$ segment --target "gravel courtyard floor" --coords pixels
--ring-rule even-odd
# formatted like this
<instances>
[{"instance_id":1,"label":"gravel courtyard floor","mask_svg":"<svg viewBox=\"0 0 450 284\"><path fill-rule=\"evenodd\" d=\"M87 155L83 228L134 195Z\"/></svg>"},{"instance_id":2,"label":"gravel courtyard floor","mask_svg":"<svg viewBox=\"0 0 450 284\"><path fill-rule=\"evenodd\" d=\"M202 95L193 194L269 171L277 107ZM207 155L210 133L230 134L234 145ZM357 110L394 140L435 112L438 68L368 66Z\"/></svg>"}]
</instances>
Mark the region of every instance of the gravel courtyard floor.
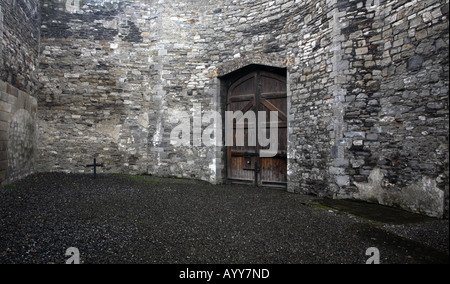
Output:
<instances>
[{"instance_id":1,"label":"gravel courtyard floor","mask_svg":"<svg viewBox=\"0 0 450 284\"><path fill-rule=\"evenodd\" d=\"M74 247L79 250L81 264L111 264L115 263L148 264L312 264L339 263L363 264L371 257L366 255L367 248L376 247L379 251L380 263L449 263L449 221L445 220L413 217L397 223L394 212L393 222L356 216L343 208L310 196L291 194L277 189L248 187L243 185L212 185L199 181L176 179L165 179L147 176L99 175L95 181L91 175L73 175L52 173L33 175L19 182L0 188L0 263L59 263L64 264L69 257L65 255L67 248ZM374 207L367 205L368 209L383 215L383 207Z\"/></svg>"}]
</instances>

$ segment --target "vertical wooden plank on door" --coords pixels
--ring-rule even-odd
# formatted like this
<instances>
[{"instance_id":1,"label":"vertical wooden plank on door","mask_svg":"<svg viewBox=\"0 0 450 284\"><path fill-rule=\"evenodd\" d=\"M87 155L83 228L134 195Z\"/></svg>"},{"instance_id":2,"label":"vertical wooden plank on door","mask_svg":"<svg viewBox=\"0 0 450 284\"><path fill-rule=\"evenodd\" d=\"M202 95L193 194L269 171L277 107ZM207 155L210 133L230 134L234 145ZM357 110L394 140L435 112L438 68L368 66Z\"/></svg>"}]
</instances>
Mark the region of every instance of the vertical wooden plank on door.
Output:
<instances>
[{"instance_id":1,"label":"vertical wooden plank on door","mask_svg":"<svg viewBox=\"0 0 450 284\"><path fill-rule=\"evenodd\" d=\"M245 153L256 153L256 147L248 145L248 140L249 134L248 127L248 123L244 124L237 124L235 120L233 123L233 146L228 147L227 151L228 161L228 178L235 181L247 182L252 183L254 178L252 171L246 170L247 164ZM257 86L257 82L256 73L252 73L243 77L233 84L229 89L227 99L227 110L233 112L240 111L244 114L250 111L255 111L255 101ZM238 131L244 131L244 146L238 146L236 136Z\"/></svg>"},{"instance_id":2,"label":"vertical wooden plank on door","mask_svg":"<svg viewBox=\"0 0 450 284\"><path fill-rule=\"evenodd\" d=\"M267 122L267 129L266 133L270 134L270 125L269 121L270 115L270 111L276 111L278 114L278 120L273 127L278 127L278 149L275 157L261 159L261 185L266 185L287 186L287 85L285 76L267 72L261 72L261 88L259 96L260 100L259 110L266 111Z\"/></svg>"}]
</instances>

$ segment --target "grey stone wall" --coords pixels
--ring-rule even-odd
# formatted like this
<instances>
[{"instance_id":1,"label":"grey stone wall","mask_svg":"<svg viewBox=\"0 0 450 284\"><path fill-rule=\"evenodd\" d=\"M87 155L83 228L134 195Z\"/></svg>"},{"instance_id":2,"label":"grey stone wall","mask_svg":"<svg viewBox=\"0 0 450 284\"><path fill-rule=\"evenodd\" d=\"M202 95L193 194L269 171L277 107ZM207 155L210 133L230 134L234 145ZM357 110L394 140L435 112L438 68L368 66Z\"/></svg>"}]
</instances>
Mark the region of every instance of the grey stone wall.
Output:
<instances>
[{"instance_id":1,"label":"grey stone wall","mask_svg":"<svg viewBox=\"0 0 450 284\"><path fill-rule=\"evenodd\" d=\"M25 0L21 1L11 0L0 0L0 184L10 182L23 177L33 172L36 152L37 130L37 106L36 91L39 85L36 70L38 62L39 38L39 12L37 0Z\"/></svg>"},{"instance_id":2,"label":"grey stone wall","mask_svg":"<svg viewBox=\"0 0 450 284\"><path fill-rule=\"evenodd\" d=\"M300 29L307 39L299 42L299 52L296 57L298 73L292 72L291 78L299 74L297 87L291 84L292 97L291 102L292 123L291 148L291 190L337 198L354 198L402 208L432 216L448 216L448 1L329 1L315 14L323 25L314 24L311 28L319 32L311 33L305 28ZM311 20L311 15L303 15L302 19Z\"/></svg>"},{"instance_id":3,"label":"grey stone wall","mask_svg":"<svg viewBox=\"0 0 450 284\"><path fill-rule=\"evenodd\" d=\"M43 22L40 73L43 88L39 98L40 112L40 151L41 171L54 171L84 172L86 163L95 157L105 163L104 172L148 173L164 176L178 176L215 181L210 173L215 150L201 147L171 147L170 142L170 131L179 124L174 113L181 111L192 113L193 103L203 103L205 111L213 107L212 99L217 89L211 84L212 77L206 77L209 62L205 55L208 42L198 34L208 32L213 36L213 30L207 28L206 18L213 16L215 8L196 1L187 3L172 1L157 3L153 1L97 1L68 10L63 0L43 3Z\"/></svg>"},{"instance_id":4,"label":"grey stone wall","mask_svg":"<svg viewBox=\"0 0 450 284\"><path fill-rule=\"evenodd\" d=\"M42 0L42 32L39 77L42 87L39 94L39 171L86 172L85 165L95 157L107 166L101 170L108 172L142 173L200 179L220 184L225 176L225 158L221 147L195 146L196 133L191 133L190 145L173 147L170 142L170 132L181 123L177 121L182 111L190 115L197 111L193 104L201 104L203 114L211 110L223 112L223 76L251 64L286 68L288 75L289 134L288 157L288 190L335 198L353 198L371 201L433 216L448 216L448 0L405 1L368 0L342 1L331 0L195 1L138 1L88 0L82 1Z\"/></svg>"},{"instance_id":5,"label":"grey stone wall","mask_svg":"<svg viewBox=\"0 0 450 284\"><path fill-rule=\"evenodd\" d=\"M223 73L227 66L233 66L226 72L231 72L246 65L236 66L240 62L276 65L272 58L266 59L264 55L285 53L285 49L277 46L277 40L281 37L286 18L292 24L292 17L285 13L285 7L268 1L263 5L259 2L226 4L215 1L90 1L83 5L68 8L65 1L44 1L42 12L42 42L40 66L40 77L43 87L39 98L40 138L40 171L54 171L85 172L85 164L94 157L105 162L107 172L126 172L185 177L221 182L224 168L222 149L214 147L194 146L193 136L189 147L173 147L170 142L170 134L173 128L179 125L176 114L183 111L192 116L194 104L201 104L203 113L213 110L221 111L219 71ZM285 66L284 59L279 59L280 65ZM267 11L261 14L261 9L267 6Z\"/></svg>"},{"instance_id":6,"label":"grey stone wall","mask_svg":"<svg viewBox=\"0 0 450 284\"><path fill-rule=\"evenodd\" d=\"M342 85L345 90L345 99L342 103L343 117L339 139L344 153L342 161L345 165L345 172L339 174L336 179L339 189L337 193L392 206L399 206L413 211L436 216L448 215L448 34L448 1L369 1L365 4L341 6L339 11L344 13L347 23L341 30L343 38L340 52L342 56L340 63L349 65L342 73Z\"/></svg>"}]
</instances>

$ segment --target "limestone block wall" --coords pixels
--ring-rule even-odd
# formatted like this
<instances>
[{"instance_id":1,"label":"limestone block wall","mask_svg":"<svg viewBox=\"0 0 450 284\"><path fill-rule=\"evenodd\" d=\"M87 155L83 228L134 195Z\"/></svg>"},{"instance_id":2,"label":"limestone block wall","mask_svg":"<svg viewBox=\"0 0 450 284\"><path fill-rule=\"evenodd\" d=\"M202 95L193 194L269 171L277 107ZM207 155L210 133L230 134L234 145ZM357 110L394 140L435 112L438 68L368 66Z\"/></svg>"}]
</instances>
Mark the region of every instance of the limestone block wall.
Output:
<instances>
[{"instance_id":1,"label":"limestone block wall","mask_svg":"<svg viewBox=\"0 0 450 284\"><path fill-rule=\"evenodd\" d=\"M105 164L104 172L139 173L200 179L216 183L223 182L226 176L224 148L196 144L197 133L188 132L190 136L188 145L177 146L171 145L171 131L180 126L180 117L187 114L192 128L194 113L224 112L223 77L252 63L286 69L288 86L288 190L335 198L353 198L404 208L411 211L439 217L448 215L448 0L350 0L346 1L326 0L201 1L147 0L116 1L112 0L41 0L42 16L39 79L42 85L39 94L39 171L86 172L85 165L95 157ZM211 125L203 122L202 130Z\"/></svg>"},{"instance_id":2,"label":"limestone block wall","mask_svg":"<svg viewBox=\"0 0 450 284\"><path fill-rule=\"evenodd\" d=\"M344 96L338 106L343 115L335 132L334 163L329 170L339 172L335 177L337 194L372 201L391 206L399 206L412 211L434 216L448 215L448 5L448 1L369 1L354 5L350 3L339 7L339 17L344 17L347 23L340 28L342 40L338 53L340 65L346 67L336 71Z\"/></svg>"},{"instance_id":3,"label":"limestone block wall","mask_svg":"<svg viewBox=\"0 0 450 284\"><path fill-rule=\"evenodd\" d=\"M107 2L103 5L83 5L87 2L42 1L42 37L39 73L43 87L39 95L39 127L42 138L39 142L41 171L85 172L85 166L95 158L104 163L106 172L119 172L142 173L146 171L147 152L149 132L153 126L149 124L150 111L155 111L153 98L156 94L152 84L158 74L148 60L156 52L152 50L154 34L143 36L136 32L138 18L143 25L154 25L151 8L146 9L133 10L127 14L125 6ZM132 12L141 13L135 16ZM145 20L144 15L149 15Z\"/></svg>"},{"instance_id":4,"label":"limestone block wall","mask_svg":"<svg viewBox=\"0 0 450 284\"><path fill-rule=\"evenodd\" d=\"M208 28L217 3L165 1L84 1L66 5L66 1L44 1L42 5L42 42L40 64L40 76L43 86L39 98L40 151L41 171L85 172L85 165L95 157L105 164L104 172L146 173L167 176L180 176L214 181L215 177L210 174L215 165L211 165L216 151L201 147L172 147L170 143L170 131L179 124L176 113L183 111L192 114L193 103L203 103L204 111L212 108L216 88L211 85L211 77L204 77L208 72L207 41L198 34L214 36L213 28Z\"/></svg>"},{"instance_id":5,"label":"limestone block wall","mask_svg":"<svg viewBox=\"0 0 450 284\"><path fill-rule=\"evenodd\" d=\"M292 190L336 198L354 198L392 206L398 206L411 211L433 216L448 216L448 1L381 1L327 1L320 6L325 13L316 12L302 17L305 21L316 18L315 24L309 26L316 33L309 33L307 28L302 27L298 33L307 38L300 42L295 65L291 70L291 100L290 173ZM298 85L294 85L292 78L297 78Z\"/></svg>"},{"instance_id":6,"label":"limestone block wall","mask_svg":"<svg viewBox=\"0 0 450 284\"><path fill-rule=\"evenodd\" d=\"M292 15L285 12L293 7L294 1L283 1L276 4L272 1L256 1L247 3L204 1L83 1L55 1L42 1L42 38L39 74L43 86L39 96L39 121L41 137L39 141L41 171L86 172L85 164L95 157L105 163L104 172L145 173L166 176L177 176L220 182L223 178L223 148L217 147L195 146L193 134L190 145L174 146L170 143L171 131L181 123L178 119L181 112L194 115L194 104L200 104L202 114L211 110L222 112L219 74L224 75L248 64L264 64L286 68L286 47L277 44L287 36L286 25L295 25L295 14L301 7L296 7Z\"/></svg>"},{"instance_id":7,"label":"limestone block wall","mask_svg":"<svg viewBox=\"0 0 450 284\"><path fill-rule=\"evenodd\" d=\"M39 30L39 16L38 1L32 0L17 1L13 0L0 0L0 184L7 183L24 177L34 171L35 165L37 133L37 107L36 90L39 85L36 69L38 62Z\"/></svg>"}]
</instances>

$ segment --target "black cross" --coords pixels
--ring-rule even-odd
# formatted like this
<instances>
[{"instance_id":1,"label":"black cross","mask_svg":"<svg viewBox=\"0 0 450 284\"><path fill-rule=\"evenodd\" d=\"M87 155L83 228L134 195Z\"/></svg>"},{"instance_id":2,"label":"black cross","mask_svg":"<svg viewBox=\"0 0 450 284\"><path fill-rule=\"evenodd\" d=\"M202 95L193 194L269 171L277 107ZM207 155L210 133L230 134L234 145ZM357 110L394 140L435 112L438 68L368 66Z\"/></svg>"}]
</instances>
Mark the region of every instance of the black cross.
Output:
<instances>
[{"instance_id":1,"label":"black cross","mask_svg":"<svg viewBox=\"0 0 450 284\"><path fill-rule=\"evenodd\" d=\"M85 166L88 167L93 167L94 169L94 179L96 179L96 168L99 167L104 167L104 165L102 164L98 164L96 163L96 159L94 159L94 164Z\"/></svg>"}]
</instances>

